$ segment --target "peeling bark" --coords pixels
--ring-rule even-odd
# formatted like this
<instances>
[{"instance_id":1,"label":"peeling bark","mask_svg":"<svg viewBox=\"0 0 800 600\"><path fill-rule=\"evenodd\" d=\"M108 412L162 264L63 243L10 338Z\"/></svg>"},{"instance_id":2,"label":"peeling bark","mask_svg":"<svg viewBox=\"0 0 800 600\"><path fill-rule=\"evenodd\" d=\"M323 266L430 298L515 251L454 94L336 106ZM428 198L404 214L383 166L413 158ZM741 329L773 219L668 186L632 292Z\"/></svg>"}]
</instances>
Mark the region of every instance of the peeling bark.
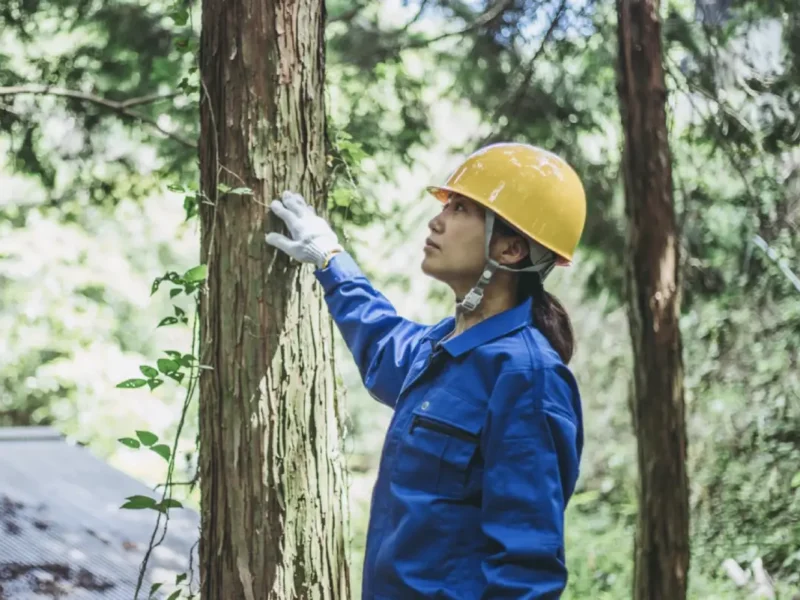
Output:
<instances>
[{"instance_id":1,"label":"peeling bark","mask_svg":"<svg viewBox=\"0 0 800 600\"><path fill-rule=\"evenodd\" d=\"M638 441L639 485L639 511L636 540L634 598L641 600L683 600L686 596L689 561L689 521L682 349L680 330L679 238L674 211L671 163L666 123L666 90L663 70L658 0L618 0L619 56L619 96L625 137L623 158L625 179L626 214L629 222L627 257L628 312L634 359L633 422Z\"/></svg>"},{"instance_id":2,"label":"peeling bark","mask_svg":"<svg viewBox=\"0 0 800 600\"><path fill-rule=\"evenodd\" d=\"M265 207L285 189L299 191L322 214L326 195L324 0L204 0L200 60L205 92L202 97L200 145L201 188L210 201L201 205L202 257L208 260L207 288L201 298L201 363L214 369L202 371L200 382L200 417L202 534L200 546L201 590L203 600L284 600L297 599L348 600L349 578L346 562L346 486L341 449L341 416L333 360L333 328L311 267L299 265L265 244L264 233L283 225ZM254 196L216 194L221 184L252 189Z\"/></svg>"}]
</instances>

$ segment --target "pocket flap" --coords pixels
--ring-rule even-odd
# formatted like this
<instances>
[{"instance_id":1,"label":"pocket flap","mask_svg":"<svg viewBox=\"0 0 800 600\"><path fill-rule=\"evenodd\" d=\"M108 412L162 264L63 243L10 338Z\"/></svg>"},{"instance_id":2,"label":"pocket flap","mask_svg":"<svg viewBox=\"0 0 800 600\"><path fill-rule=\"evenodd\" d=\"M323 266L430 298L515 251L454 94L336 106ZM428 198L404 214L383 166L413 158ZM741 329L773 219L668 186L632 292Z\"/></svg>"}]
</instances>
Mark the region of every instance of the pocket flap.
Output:
<instances>
[{"instance_id":1,"label":"pocket flap","mask_svg":"<svg viewBox=\"0 0 800 600\"><path fill-rule=\"evenodd\" d=\"M487 409L467 401L444 390L439 389L427 394L419 405L414 408L412 420L417 417L421 419L439 422L456 429L464 431L473 436L479 436L484 424Z\"/></svg>"}]
</instances>

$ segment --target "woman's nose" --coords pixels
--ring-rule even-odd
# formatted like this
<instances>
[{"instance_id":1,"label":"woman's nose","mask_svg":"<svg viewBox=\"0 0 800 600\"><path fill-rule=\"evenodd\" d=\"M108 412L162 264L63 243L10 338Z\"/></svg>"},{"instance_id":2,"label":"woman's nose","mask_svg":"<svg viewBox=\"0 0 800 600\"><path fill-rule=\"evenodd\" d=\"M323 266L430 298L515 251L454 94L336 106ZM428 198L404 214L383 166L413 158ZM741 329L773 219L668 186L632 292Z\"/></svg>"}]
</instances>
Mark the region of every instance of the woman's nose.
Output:
<instances>
[{"instance_id":1,"label":"woman's nose","mask_svg":"<svg viewBox=\"0 0 800 600\"><path fill-rule=\"evenodd\" d=\"M430 220L428 224L429 229L437 233L442 233L442 228L441 213L439 213Z\"/></svg>"}]
</instances>

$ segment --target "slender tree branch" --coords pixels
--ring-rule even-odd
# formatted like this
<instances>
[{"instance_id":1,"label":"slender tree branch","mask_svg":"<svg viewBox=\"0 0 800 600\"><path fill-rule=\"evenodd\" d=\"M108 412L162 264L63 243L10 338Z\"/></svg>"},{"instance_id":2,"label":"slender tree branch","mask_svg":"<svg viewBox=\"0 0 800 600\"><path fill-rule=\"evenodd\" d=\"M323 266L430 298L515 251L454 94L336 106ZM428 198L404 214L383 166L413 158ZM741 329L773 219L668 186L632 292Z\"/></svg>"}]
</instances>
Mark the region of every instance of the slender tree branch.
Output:
<instances>
[{"instance_id":1,"label":"slender tree branch","mask_svg":"<svg viewBox=\"0 0 800 600\"><path fill-rule=\"evenodd\" d=\"M535 69L535 65L539 57L544 51L546 46L556 29L567 7L568 0L562 0L545 34L539 47L529 62L523 82L510 100L510 105L518 102L527 90L530 84Z\"/></svg>"},{"instance_id":2,"label":"slender tree branch","mask_svg":"<svg viewBox=\"0 0 800 600\"><path fill-rule=\"evenodd\" d=\"M177 141L186 147L195 148L195 143L179 134L166 130L155 120L146 115L130 109L131 107L149 104L175 97L179 93L155 94L133 98L123 101L110 100L93 94L61 88L42 85L23 85L15 86L0 87L0 96L31 95L45 95L63 97L78 100L99 106L116 113L140 121L153 127L166 136Z\"/></svg>"},{"instance_id":3,"label":"slender tree branch","mask_svg":"<svg viewBox=\"0 0 800 600\"><path fill-rule=\"evenodd\" d=\"M140 97L137 97L126 100L119 103L122 108L129 108L142 105L155 103L160 101L172 99L182 94L179 92L171 92L164 94L153 94Z\"/></svg>"},{"instance_id":4,"label":"slender tree branch","mask_svg":"<svg viewBox=\"0 0 800 600\"><path fill-rule=\"evenodd\" d=\"M500 103L494 111L490 122L497 122L501 113L504 109L517 103L524 95L528 89L534 73L536 62L543 53L546 47L557 27L568 5L568 0L562 0L549 26L542 39L541 43L528 63L523 80L517 88ZM482 140L482 144L486 143L493 137L500 134L503 130L503 127L500 130L492 132Z\"/></svg>"},{"instance_id":5,"label":"slender tree branch","mask_svg":"<svg viewBox=\"0 0 800 600\"><path fill-rule=\"evenodd\" d=\"M421 0L419 6L418 11L414 17L410 21L405 24L401 30L401 32L407 32L413 25L419 21L425 10L429 1L430 0Z\"/></svg>"},{"instance_id":6,"label":"slender tree branch","mask_svg":"<svg viewBox=\"0 0 800 600\"><path fill-rule=\"evenodd\" d=\"M769 258L773 260L780 269L784 275L794 286L799 293L800 291L800 278L794 274L786 263L769 245L760 235L755 235L752 240L754 244L760 248Z\"/></svg>"},{"instance_id":7,"label":"slender tree branch","mask_svg":"<svg viewBox=\"0 0 800 600\"><path fill-rule=\"evenodd\" d=\"M408 43L401 46L399 50L422 48L451 37L459 37L472 32L490 23L496 19L512 4L513 0L500 0L491 8L477 17L473 22L459 30L443 33L428 39L413 40Z\"/></svg>"}]
</instances>

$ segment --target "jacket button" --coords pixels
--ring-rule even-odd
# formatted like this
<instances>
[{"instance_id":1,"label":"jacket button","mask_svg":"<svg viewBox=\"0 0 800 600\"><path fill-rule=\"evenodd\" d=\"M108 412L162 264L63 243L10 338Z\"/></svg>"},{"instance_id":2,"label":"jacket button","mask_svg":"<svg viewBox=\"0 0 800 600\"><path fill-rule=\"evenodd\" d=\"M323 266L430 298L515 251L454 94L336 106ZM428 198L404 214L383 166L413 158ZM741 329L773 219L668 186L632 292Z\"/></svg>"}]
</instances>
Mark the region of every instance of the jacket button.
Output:
<instances>
[{"instance_id":1,"label":"jacket button","mask_svg":"<svg viewBox=\"0 0 800 600\"><path fill-rule=\"evenodd\" d=\"M430 405L429 401L424 401L421 405L421 409L423 410L427 410L428 409Z\"/></svg>"}]
</instances>

